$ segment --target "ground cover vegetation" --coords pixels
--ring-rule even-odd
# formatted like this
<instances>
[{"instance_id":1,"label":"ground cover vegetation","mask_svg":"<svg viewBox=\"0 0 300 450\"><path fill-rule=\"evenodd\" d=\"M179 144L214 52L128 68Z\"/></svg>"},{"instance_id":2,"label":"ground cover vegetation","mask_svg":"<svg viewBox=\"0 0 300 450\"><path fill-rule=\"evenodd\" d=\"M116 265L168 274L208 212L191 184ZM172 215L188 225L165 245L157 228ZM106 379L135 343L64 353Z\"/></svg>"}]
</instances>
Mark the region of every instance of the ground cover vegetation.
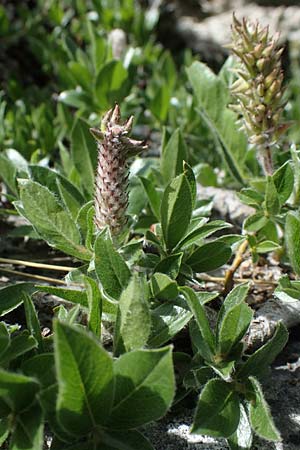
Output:
<instances>
[{"instance_id":1,"label":"ground cover vegetation","mask_svg":"<svg viewBox=\"0 0 300 450\"><path fill-rule=\"evenodd\" d=\"M255 314L246 301L252 280L235 285L234 269L248 249L255 264L261 255L272 253L289 269L276 290L299 299L300 249L300 192L298 142L294 124L299 122L298 87L293 79L290 88L284 83L279 42L267 29L233 16L231 55L217 75L187 50L175 58L156 41L155 28L160 16L157 10L131 0L49 0L28 2L4 2L0 7L1 66L3 71L0 111L0 174L2 178L1 211L4 223L15 216L16 226L6 238L37 243L44 241L52 249L69 257L67 267L47 262L34 267L66 273L65 279L43 278L52 282L44 284L33 281L8 284L0 289L0 442L3 448L37 450L44 448L47 437L51 450L151 450L151 442L143 436L143 426L160 418L189 397L196 399L192 432L226 438L231 450L251 449L253 433L269 441L281 440L259 383L288 340L288 331L280 321L272 337L256 351L247 349L244 338ZM238 232L225 220L211 218L211 200L199 200L201 185L235 189L242 201L255 209ZM51 313L52 321L46 334L36 303L40 293L53 294L62 301ZM226 264L232 268L224 272L224 290L218 291L205 290L201 275L220 269ZM184 333L186 342L183 350L177 337ZM208 305L215 314L213 321L208 315ZM18 216L27 219L26 224L17 222ZM12 263L7 254L0 262Z\"/></svg>"}]
</instances>

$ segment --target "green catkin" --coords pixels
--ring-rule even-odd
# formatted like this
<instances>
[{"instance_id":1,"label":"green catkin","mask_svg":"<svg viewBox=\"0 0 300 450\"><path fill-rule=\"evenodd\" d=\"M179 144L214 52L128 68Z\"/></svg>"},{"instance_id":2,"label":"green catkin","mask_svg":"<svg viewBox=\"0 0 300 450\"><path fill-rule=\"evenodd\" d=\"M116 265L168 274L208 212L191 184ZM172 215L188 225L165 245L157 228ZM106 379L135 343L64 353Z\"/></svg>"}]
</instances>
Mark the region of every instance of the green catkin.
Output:
<instances>
[{"instance_id":1,"label":"green catkin","mask_svg":"<svg viewBox=\"0 0 300 450\"><path fill-rule=\"evenodd\" d=\"M241 22L233 15L232 34L232 41L229 47L238 58L240 62L240 67L236 69L237 79L231 87L231 92L236 101L235 105L228 105L239 114L243 129L247 134L249 142L258 149L258 158L266 175L273 174L272 149L277 145L281 135L285 132L289 125L282 123L281 117L284 106L283 99L283 74L281 63L282 48L278 48L278 35L270 36L268 27L262 29L258 23L254 24L244 19Z\"/></svg>"}]
</instances>

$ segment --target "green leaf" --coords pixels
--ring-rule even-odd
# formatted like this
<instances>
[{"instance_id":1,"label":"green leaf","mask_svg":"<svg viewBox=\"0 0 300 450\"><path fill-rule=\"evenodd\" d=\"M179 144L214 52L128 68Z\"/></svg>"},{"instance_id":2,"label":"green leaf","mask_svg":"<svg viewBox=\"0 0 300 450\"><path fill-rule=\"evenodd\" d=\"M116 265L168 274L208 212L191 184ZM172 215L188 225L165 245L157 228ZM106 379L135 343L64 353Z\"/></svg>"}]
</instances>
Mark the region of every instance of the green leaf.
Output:
<instances>
[{"instance_id":1,"label":"green leaf","mask_svg":"<svg viewBox=\"0 0 300 450\"><path fill-rule=\"evenodd\" d=\"M29 407L33 402L37 393L39 390L39 383L32 378L19 374L15 373L11 373L0 369L0 396L9 406L12 411L18 414Z\"/></svg>"},{"instance_id":2,"label":"green leaf","mask_svg":"<svg viewBox=\"0 0 300 450\"><path fill-rule=\"evenodd\" d=\"M274 424L269 408L264 398L262 390L260 385L258 381L254 377L250 377L250 381L255 395L255 400L250 402L249 413L249 417L251 425L257 435L269 441L280 441L281 439L280 435Z\"/></svg>"},{"instance_id":3,"label":"green leaf","mask_svg":"<svg viewBox=\"0 0 300 450\"><path fill-rule=\"evenodd\" d=\"M30 294L36 290L33 283L29 283L23 282L25 283L18 283L14 285L11 285L0 288L0 317L10 312L16 308L23 303L24 298L23 293L26 292Z\"/></svg>"},{"instance_id":4,"label":"green leaf","mask_svg":"<svg viewBox=\"0 0 300 450\"><path fill-rule=\"evenodd\" d=\"M118 358L114 363L114 369L116 378L115 397L113 406L108 425L112 429L129 429L136 428L158 419L163 416L171 405L174 396L175 388L175 384L172 360L172 350L170 346L156 350L136 350L125 354Z\"/></svg>"},{"instance_id":5,"label":"green leaf","mask_svg":"<svg viewBox=\"0 0 300 450\"><path fill-rule=\"evenodd\" d=\"M16 175L17 171L15 167L8 157L2 152L0 154L0 175L7 187L9 188L10 192L17 196Z\"/></svg>"},{"instance_id":6,"label":"green leaf","mask_svg":"<svg viewBox=\"0 0 300 450\"><path fill-rule=\"evenodd\" d=\"M124 346L125 350L129 351L143 347L146 343L150 334L151 324L150 312L148 302L148 288L144 277L134 274L128 285L123 291L120 297L119 306L115 331L114 346L115 348L114 352L118 354L121 350L122 346ZM119 342L121 341L123 345Z\"/></svg>"},{"instance_id":7,"label":"green leaf","mask_svg":"<svg viewBox=\"0 0 300 450\"><path fill-rule=\"evenodd\" d=\"M285 231L285 242L288 256L292 267L295 273L299 276L300 274L300 219L299 215L292 212L288 212L286 216Z\"/></svg>"},{"instance_id":8,"label":"green leaf","mask_svg":"<svg viewBox=\"0 0 300 450\"><path fill-rule=\"evenodd\" d=\"M163 273L173 279L176 279L179 273L183 256L183 253L177 253L168 256L164 258L155 266L154 271L154 272L158 272Z\"/></svg>"},{"instance_id":9,"label":"green leaf","mask_svg":"<svg viewBox=\"0 0 300 450\"><path fill-rule=\"evenodd\" d=\"M156 272L153 275L150 280L150 284L151 292L153 297L162 300L168 300L176 298L178 295L178 288L177 283L165 274Z\"/></svg>"},{"instance_id":10,"label":"green leaf","mask_svg":"<svg viewBox=\"0 0 300 450\"><path fill-rule=\"evenodd\" d=\"M225 83L204 64L197 61L192 64L187 70L187 74L190 82L194 90L200 109L201 117L204 119L216 140L217 147L224 159L232 175L239 183L244 184L244 179L245 162L247 151L247 141L245 135L240 131L236 125L237 116L227 108L229 101L229 90Z\"/></svg>"},{"instance_id":11,"label":"green leaf","mask_svg":"<svg viewBox=\"0 0 300 450\"><path fill-rule=\"evenodd\" d=\"M228 261L231 255L231 248L227 245L222 242L218 241L214 241L203 245L195 250L187 260L186 264L190 265L195 272L208 272L216 269L220 267Z\"/></svg>"},{"instance_id":12,"label":"green leaf","mask_svg":"<svg viewBox=\"0 0 300 450\"><path fill-rule=\"evenodd\" d=\"M48 188L51 192L55 193L59 197L61 197L61 189L73 199L74 205L81 206L84 202L84 197L75 185L72 183L65 177L56 171L43 166L35 165L29 165L30 176L32 180Z\"/></svg>"},{"instance_id":13,"label":"green leaf","mask_svg":"<svg viewBox=\"0 0 300 450\"><path fill-rule=\"evenodd\" d=\"M240 402L240 421L237 429L234 434L227 438L227 443L229 444L230 450L251 450L252 446L252 432L248 417L245 409Z\"/></svg>"},{"instance_id":14,"label":"green leaf","mask_svg":"<svg viewBox=\"0 0 300 450\"><path fill-rule=\"evenodd\" d=\"M150 101L149 108L150 110L159 121L163 123L166 121L168 114L170 106L171 92L170 87L166 84L164 82L164 84L158 87L153 97Z\"/></svg>"},{"instance_id":15,"label":"green leaf","mask_svg":"<svg viewBox=\"0 0 300 450\"><path fill-rule=\"evenodd\" d=\"M187 160L187 156L188 152L181 132L179 128L174 131L174 132L165 146L162 150L161 161L161 171L165 184L170 183L175 177L183 172L183 162Z\"/></svg>"},{"instance_id":16,"label":"green leaf","mask_svg":"<svg viewBox=\"0 0 300 450\"><path fill-rule=\"evenodd\" d=\"M237 285L235 288L230 291L222 305L218 315L217 328L217 332L225 316L232 308L245 302L249 289L249 284L245 283L243 284Z\"/></svg>"},{"instance_id":17,"label":"green leaf","mask_svg":"<svg viewBox=\"0 0 300 450\"><path fill-rule=\"evenodd\" d=\"M201 357L207 364L215 366L215 352L216 351L212 352L209 346L198 325L197 321L194 319L189 322L189 330L190 338L194 352L194 353L198 353Z\"/></svg>"},{"instance_id":18,"label":"green leaf","mask_svg":"<svg viewBox=\"0 0 300 450\"><path fill-rule=\"evenodd\" d=\"M81 244L81 237L78 229L76 225L60 202L57 200L56 196L45 187L38 183L28 180L19 180L20 192L20 197L22 202L26 217L32 224L36 230L49 244L64 252L81 259L89 260L90 256L85 248Z\"/></svg>"},{"instance_id":19,"label":"green leaf","mask_svg":"<svg viewBox=\"0 0 300 450\"><path fill-rule=\"evenodd\" d=\"M253 316L253 310L244 302L248 293L249 287L248 283L243 285L237 286L227 295L219 313L217 328L217 333L218 351L220 355L226 357L230 352L243 337L248 329Z\"/></svg>"},{"instance_id":20,"label":"green leaf","mask_svg":"<svg viewBox=\"0 0 300 450\"><path fill-rule=\"evenodd\" d=\"M239 303L232 307L227 309L223 316L218 328L217 342L218 344L218 350L221 355L228 355L230 352L236 345L244 336L249 326L253 316L253 312L251 308L244 303Z\"/></svg>"},{"instance_id":21,"label":"green leaf","mask_svg":"<svg viewBox=\"0 0 300 450\"><path fill-rule=\"evenodd\" d=\"M219 296L219 292L209 292L199 291L201 292L196 292L197 297L202 305L203 305L218 297Z\"/></svg>"},{"instance_id":22,"label":"green leaf","mask_svg":"<svg viewBox=\"0 0 300 450\"><path fill-rule=\"evenodd\" d=\"M141 181L148 198L152 213L154 214L157 220L160 220L160 211L161 197L159 193L155 188L155 187L151 180L148 179L143 177L139 177Z\"/></svg>"},{"instance_id":23,"label":"green leaf","mask_svg":"<svg viewBox=\"0 0 300 450\"><path fill-rule=\"evenodd\" d=\"M192 198L189 183L184 175L179 175L168 185L164 192L161 205L161 222L163 234L167 250L174 248L184 235L189 225L192 211Z\"/></svg>"},{"instance_id":24,"label":"green leaf","mask_svg":"<svg viewBox=\"0 0 300 450\"><path fill-rule=\"evenodd\" d=\"M96 167L97 155L97 151L96 144L88 129L88 127L82 120L78 119L73 129L71 137L71 152L74 164L81 178L82 185L91 198L94 192L94 175Z\"/></svg>"},{"instance_id":25,"label":"green leaf","mask_svg":"<svg viewBox=\"0 0 300 450\"><path fill-rule=\"evenodd\" d=\"M95 268L97 276L106 294L114 299L118 300L123 290L128 284L131 274L130 270L122 257L114 247L111 237L108 230L104 229L97 237L95 243Z\"/></svg>"},{"instance_id":26,"label":"green leaf","mask_svg":"<svg viewBox=\"0 0 300 450\"><path fill-rule=\"evenodd\" d=\"M181 287L180 289L184 296L187 302L189 307L193 314L201 335L207 346L211 357L215 354L215 337L213 334L205 312L204 306L200 302L196 294L191 288L187 287Z\"/></svg>"},{"instance_id":27,"label":"green leaf","mask_svg":"<svg viewBox=\"0 0 300 450\"><path fill-rule=\"evenodd\" d=\"M256 232L263 228L268 222L268 218L261 212L253 214L247 217L243 224L244 231L245 230L249 232Z\"/></svg>"},{"instance_id":28,"label":"green leaf","mask_svg":"<svg viewBox=\"0 0 300 450\"><path fill-rule=\"evenodd\" d=\"M285 326L279 321L274 334L270 340L266 344L261 347L254 353L249 356L247 360L237 372L237 376L240 378L244 378L248 377L252 375L259 377L263 374L276 357L282 350L286 344L288 339L288 332Z\"/></svg>"},{"instance_id":29,"label":"green leaf","mask_svg":"<svg viewBox=\"0 0 300 450\"><path fill-rule=\"evenodd\" d=\"M93 332L96 336L101 337L101 327L102 305L102 299L101 294L99 290L97 282L91 278L85 277L86 292L88 303L89 310L88 317L88 329Z\"/></svg>"},{"instance_id":30,"label":"green leaf","mask_svg":"<svg viewBox=\"0 0 300 450\"><path fill-rule=\"evenodd\" d=\"M58 97L58 101L75 108L86 109L89 105L91 101L90 97L86 92L73 89L69 90L66 90L61 92Z\"/></svg>"},{"instance_id":31,"label":"green leaf","mask_svg":"<svg viewBox=\"0 0 300 450\"><path fill-rule=\"evenodd\" d=\"M206 366L204 366L197 368L193 369L193 368L185 375L184 380L184 385L186 389L200 390L214 375L214 373L211 368Z\"/></svg>"},{"instance_id":32,"label":"green leaf","mask_svg":"<svg viewBox=\"0 0 300 450\"><path fill-rule=\"evenodd\" d=\"M194 172L190 165L185 161L183 163L183 168L184 174L186 177L189 183L191 191L192 199L192 209L194 209L196 203L197 193L197 183Z\"/></svg>"},{"instance_id":33,"label":"green leaf","mask_svg":"<svg viewBox=\"0 0 300 450\"><path fill-rule=\"evenodd\" d=\"M250 188L244 188L238 193L237 194L238 198L244 203L250 206L256 207L260 207L263 203L264 197L262 194L257 191Z\"/></svg>"},{"instance_id":34,"label":"green leaf","mask_svg":"<svg viewBox=\"0 0 300 450\"><path fill-rule=\"evenodd\" d=\"M74 77L78 84L82 86L87 92L91 89L92 79L91 75L87 67L84 66L80 63L76 61L72 61L68 62L68 68L70 72Z\"/></svg>"},{"instance_id":35,"label":"green leaf","mask_svg":"<svg viewBox=\"0 0 300 450\"><path fill-rule=\"evenodd\" d=\"M65 187L58 179L57 184L59 190L60 196L62 200L69 212L74 221L76 219L79 211L81 207L81 203L78 203L76 200L66 187Z\"/></svg>"},{"instance_id":36,"label":"green leaf","mask_svg":"<svg viewBox=\"0 0 300 450\"><path fill-rule=\"evenodd\" d=\"M37 347L37 342L33 336L29 334L28 330L24 330L19 334L11 338L10 346L1 355L0 361L3 366L7 364L11 361L33 349Z\"/></svg>"},{"instance_id":37,"label":"green leaf","mask_svg":"<svg viewBox=\"0 0 300 450\"><path fill-rule=\"evenodd\" d=\"M83 205L78 212L76 219L76 222L80 229L81 235L85 241L89 232L89 215L91 210L95 211L94 210L94 202L91 200Z\"/></svg>"},{"instance_id":38,"label":"green leaf","mask_svg":"<svg viewBox=\"0 0 300 450\"><path fill-rule=\"evenodd\" d=\"M287 162L281 166L272 176L278 195L280 204L281 206L288 200L290 196L293 191L294 185L294 174L290 162Z\"/></svg>"},{"instance_id":39,"label":"green leaf","mask_svg":"<svg viewBox=\"0 0 300 450\"><path fill-rule=\"evenodd\" d=\"M197 180L201 185L202 186L212 186L216 187L218 184L217 174L215 172L213 168L210 164L206 163L201 163L196 165L195 171L197 176Z\"/></svg>"},{"instance_id":40,"label":"green leaf","mask_svg":"<svg viewBox=\"0 0 300 450\"><path fill-rule=\"evenodd\" d=\"M67 288L63 288L51 286L39 285L35 285L36 289L39 291L47 292L47 293L55 295L59 297L72 303L79 304L85 307L88 307L88 303L87 296L86 292L83 290Z\"/></svg>"},{"instance_id":41,"label":"green leaf","mask_svg":"<svg viewBox=\"0 0 300 450\"><path fill-rule=\"evenodd\" d=\"M56 377L54 363L54 353L40 353L30 358L25 360L22 364L22 371L26 375L37 379L43 388L46 388L52 384L56 383Z\"/></svg>"},{"instance_id":42,"label":"green leaf","mask_svg":"<svg viewBox=\"0 0 300 450\"><path fill-rule=\"evenodd\" d=\"M238 395L230 384L218 379L211 379L205 386L201 392L198 403L192 428L191 433L196 434L203 434L215 437L228 437L234 433L238 426L240 418L240 414L239 399Z\"/></svg>"},{"instance_id":43,"label":"green leaf","mask_svg":"<svg viewBox=\"0 0 300 450\"><path fill-rule=\"evenodd\" d=\"M124 67L121 61L110 61L103 66L99 73L95 82L95 91L97 103L102 106L100 107L104 110L111 106L113 103L121 101L123 96L126 96L128 73Z\"/></svg>"},{"instance_id":44,"label":"green leaf","mask_svg":"<svg viewBox=\"0 0 300 450\"><path fill-rule=\"evenodd\" d=\"M0 361L1 359L1 354L5 352L6 351L10 344L10 335L7 329L7 327L5 323L4 322L0 322Z\"/></svg>"},{"instance_id":45,"label":"green leaf","mask_svg":"<svg viewBox=\"0 0 300 450\"><path fill-rule=\"evenodd\" d=\"M227 228L232 227L232 225L221 220L217 220L209 222L210 223L203 224L201 218L198 226L196 226L189 232L184 237L178 244L177 247L185 249L194 244L198 243L204 238L209 236L215 232Z\"/></svg>"},{"instance_id":46,"label":"green leaf","mask_svg":"<svg viewBox=\"0 0 300 450\"><path fill-rule=\"evenodd\" d=\"M40 405L36 403L27 410L21 414L18 414L16 418L16 422L14 426L14 430L12 434L10 446L10 450L43 450L44 439L43 432L44 427L42 411Z\"/></svg>"},{"instance_id":47,"label":"green leaf","mask_svg":"<svg viewBox=\"0 0 300 450\"><path fill-rule=\"evenodd\" d=\"M279 213L280 209L280 205L279 198L274 181L273 180L272 176L268 176L267 179L265 197L265 208L268 214L272 216L273 216Z\"/></svg>"},{"instance_id":48,"label":"green leaf","mask_svg":"<svg viewBox=\"0 0 300 450\"><path fill-rule=\"evenodd\" d=\"M280 245L278 243L268 240L261 242L255 247L256 252L259 253L266 253L274 251L280 249Z\"/></svg>"},{"instance_id":49,"label":"green leaf","mask_svg":"<svg viewBox=\"0 0 300 450\"><path fill-rule=\"evenodd\" d=\"M38 343L38 347L40 352L44 351L44 346L43 339L41 334L40 325L34 304L31 298L28 294L24 293L24 305L26 321L27 327L30 333L31 333Z\"/></svg>"},{"instance_id":50,"label":"green leaf","mask_svg":"<svg viewBox=\"0 0 300 450\"><path fill-rule=\"evenodd\" d=\"M150 337L148 341L149 347L159 347L167 342L188 324L193 315L186 304L182 299L178 298L170 302L165 302L151 311L152 315L152 328Z\"/></svg>"},{"instance_id":51,"label":"green leaf","mask_svg":"<svg viewBox=\"0 0 300 450\"><path fill-rule=\"evenodd\" d=\"M112 406L114 384L112 359L95 338L78 328L63 323L55 322L54 329L55 360L57 373L59 391L57 401L57 413L59 421L65 430L72 435L77 436L87 435L96 425L102 424L106 421Z\"/></svg>"}]
</instances>

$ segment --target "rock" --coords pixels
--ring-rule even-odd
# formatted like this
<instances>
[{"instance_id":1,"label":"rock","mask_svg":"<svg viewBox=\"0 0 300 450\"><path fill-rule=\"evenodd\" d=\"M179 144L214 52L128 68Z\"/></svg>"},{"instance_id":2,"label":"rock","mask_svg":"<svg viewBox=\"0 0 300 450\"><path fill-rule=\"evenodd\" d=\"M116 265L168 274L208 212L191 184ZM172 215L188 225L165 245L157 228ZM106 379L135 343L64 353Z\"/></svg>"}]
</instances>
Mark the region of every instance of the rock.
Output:
<instances>
[{"instance_id":1,"label":"rock","mask_svg":"<svg viewBox=\"0 0 300 450\"><path fill-rule=\"evenodd\" d=\"M184 7L178 5L185 2L175 2L177 5L172 12L172 26L168 30L169 41L171 42L176 36L182 47L186 46L199 54L202 60L215 69L218 69L223 63L229 53L223 46L230 42L232 15L235 10L238 18L245 17L253 21L257 20L264 26L269 25L272 34L280 30L280 41L283 46L289 42L299 40L300 16L300 8L299 1L268 1L266 0L255 3L244 0L219 0L210 2L201 2L201 7L199 2L198 11L201 11L201 15L195 13L196 9L195 2L188 2Z\"/></svg>"}]
</instances>

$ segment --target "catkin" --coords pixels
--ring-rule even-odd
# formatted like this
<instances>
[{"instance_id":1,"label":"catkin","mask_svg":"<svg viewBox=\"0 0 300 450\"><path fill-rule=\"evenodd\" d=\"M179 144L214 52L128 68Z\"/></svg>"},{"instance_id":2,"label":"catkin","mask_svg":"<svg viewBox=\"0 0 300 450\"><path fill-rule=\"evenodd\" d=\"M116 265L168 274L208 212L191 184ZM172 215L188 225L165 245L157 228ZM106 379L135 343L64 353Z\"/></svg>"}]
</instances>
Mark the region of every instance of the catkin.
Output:
<instances>
[{"instance_id":1,"label":"catkin","mask_svg":"<svg viewBox=\"0 0 300 450\"><path fill-rule=\"evenodd\" d=\"M90 131L97 141L98 151L98 160L95 179L95 194L94 198L95 214L95 224L98 231L108 226L112 235L116 235L120 233L126 223L126 211L128 204L128 166L127 162L128 158L139 153L147 148L143 141L134 140L128 137L131 130L133 122L133 117L131 117L125 122L121 124L120 109L117 104L113 109L109 110L105 115L102 120L100 128L91 128Z\"/></svg>"},{"instance_id":2,"label":"catkin","mask_svg":"<svg viewBox=\"0 0 300 450\"><path fill-rule=\"evenodd\" d=\"M232 41L229 47L238 58L240 62L240 67L236 69L237 79L231 87L231 92L237 103L229 106L239 114L242 125L248 136L249 142L258 149L258 157L266 174L271 174L273 171L271 150L278 144L280 136L286 131L288 124L282 123L281 117L284 106L283 97L283 73L281 65L281 56L284 48L278 48L279 35L271 36L268 27L262 28L258 23L254 24L245 19L241 22L233 15L232 34Z\"/></svg>"}]
</instances>

